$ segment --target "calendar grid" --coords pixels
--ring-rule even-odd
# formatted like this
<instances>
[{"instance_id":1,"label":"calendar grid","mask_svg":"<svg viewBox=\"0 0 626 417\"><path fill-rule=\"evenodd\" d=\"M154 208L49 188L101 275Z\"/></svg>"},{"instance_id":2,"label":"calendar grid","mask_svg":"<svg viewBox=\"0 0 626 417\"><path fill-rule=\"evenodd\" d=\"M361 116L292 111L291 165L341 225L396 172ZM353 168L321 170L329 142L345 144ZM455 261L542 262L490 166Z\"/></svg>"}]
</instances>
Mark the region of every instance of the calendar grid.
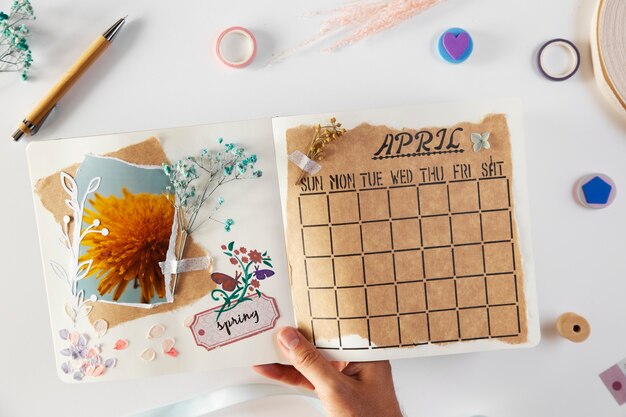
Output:
<instances>
[{"instance_id":1,"label":"calendar grid","mask_svg":"<svg viewBox=\"0 0 626 417\"><path fill-rule=\"evenodd\" d=\"M521 330L510 183L506 176L345 190L303 193L298 197L298 206L312 338L319 349L349 350L376 349L484 339L504 339L518 336ZM326 217L308 221L307 198L321 198L325 200ZM354 328L362 329L369 339L361 346L344 347L343 338ZM325 329L324 334L328 334L329 324L336 328L337 342L316 338L316 327ZM306 246L310 234L320 241L327 241L327 247ZM472 187L476 202L468 200L468 188L462 194L457 187ZM482 201L482 195L492 193L487 205ZM328 271L315 277L310 276L313 270ZM445 200L440 210L435 207L437 199ZM404 212L410 199L411 213Z\"/></svg>"}]
</instances>

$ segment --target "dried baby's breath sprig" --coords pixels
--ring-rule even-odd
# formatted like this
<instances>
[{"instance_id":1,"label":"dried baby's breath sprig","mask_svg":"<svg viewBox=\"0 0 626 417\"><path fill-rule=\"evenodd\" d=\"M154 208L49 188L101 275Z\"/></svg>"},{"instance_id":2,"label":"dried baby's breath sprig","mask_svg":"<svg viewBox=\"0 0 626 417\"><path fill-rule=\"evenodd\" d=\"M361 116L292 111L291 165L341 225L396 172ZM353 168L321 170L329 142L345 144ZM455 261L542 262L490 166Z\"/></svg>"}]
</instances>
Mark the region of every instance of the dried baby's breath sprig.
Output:
<instances>
[{"instance_id":1,"label":"dried baby's breath sprig","mask_svg":"<svg viewBox=\"0 0 626 417\"><path fill-rule=\"evenodd\" d=\"M309 147L307 155L308 158L315 161L320 161L324 159L325 155L325 147L329 144L341 138L346 133L346 129L342 127L341 123L337 122L335 117L330 118L330 125L323 126L319 124L315 127L315 132ZM303 169L296 183L296 186L306 174L306 173Z\"/></svg>"},{"instance_id":2,"label":"dried baby's breath sprig","mask_svg":"<svg viewBox=\"0 0 626 417\"><path fill-rule=\"evenodd\" d=\"M27 39L30 33L29 30L23 22L36 19L32 6L29 0L13 0L11 8L8 14L0 11L0 72L9 71L19 71L21 78L25 81L28 77L28 73L33 61L32 54Z\"/></svg>"}]
</instances>

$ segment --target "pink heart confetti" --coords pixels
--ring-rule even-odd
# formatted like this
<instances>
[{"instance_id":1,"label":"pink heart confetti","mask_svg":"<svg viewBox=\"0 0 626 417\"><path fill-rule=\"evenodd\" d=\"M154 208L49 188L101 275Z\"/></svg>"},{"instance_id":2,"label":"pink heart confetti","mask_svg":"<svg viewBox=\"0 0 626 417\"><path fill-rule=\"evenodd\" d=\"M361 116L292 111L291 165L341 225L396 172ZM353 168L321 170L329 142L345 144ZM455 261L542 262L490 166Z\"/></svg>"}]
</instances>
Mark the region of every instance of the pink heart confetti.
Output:
<instances>
[{"instance_id":1,"label":"pink heart confetti","mask_svg":"<svg viewBox=\"0 0 626 417\"><path fill-rule=\"evenodd\" d=\"M79 334L75 331L73 331L69 333L69 339L72 345L77 345L78 342L80 337Z\"/></svg>"},{"instance_id":2,"label":"pink heart confetti","mask_svg":"<svg viewBox=\"0 0 626 417\"><path fill-rule=\"evenodd\" d=\"M120 339L116 341L114 347L115 350L123 350L127 348L129 344L129 342L125 339Z\"/></svg>"},{"instance_id":3,"label":"pink heart confetti","mask_svg":"<svg viewBox=\"0 0 626 417\"><path fill-rule=\"evenodd\" d=\"M173 346L171 349L164 353L167 355L174 358L178 356L179 354L179 353Z\"/></svg>"},{"instance_id":4,"label":"pink heart confetti","mask_svg":"<svg viewBox=\"0 0 626 417\"><path fill-rule=\"evenodd\" d=\"M101 376L104 373L105 369L106 369L104 365L100 364L101 365L96 366L92 373L92 376L97 377L97 376Z\"/></svg>"}]
</instances>

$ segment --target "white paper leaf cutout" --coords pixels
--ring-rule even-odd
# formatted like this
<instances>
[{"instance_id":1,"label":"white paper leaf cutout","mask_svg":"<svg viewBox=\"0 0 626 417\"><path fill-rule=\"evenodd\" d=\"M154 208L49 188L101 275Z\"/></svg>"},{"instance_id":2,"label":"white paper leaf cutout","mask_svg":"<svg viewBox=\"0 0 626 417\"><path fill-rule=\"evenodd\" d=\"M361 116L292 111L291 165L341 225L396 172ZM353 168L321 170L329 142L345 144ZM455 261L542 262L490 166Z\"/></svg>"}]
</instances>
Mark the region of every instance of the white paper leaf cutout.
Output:
<instances>
[{"instance_id":1,"label":"white paper leaf cutout","mask_svg":"<svg viewBox=\"0 0 626 417\"><path fill-rule=\"evenodd\" d=\"M101 181L101 178L99 177L94 177L89 183L87 189L85 193L88 194L92 193L98 189Z\"/></svg>"},{"instance_id":2,"label":"white paper leaf cutout","mask_svg":"<svg viewBox=\"0 0 626 417\"><path fill-rule=\"evenodd\" d=\"M77 267L76 278L75 280L78 281L86 277L88 274L92 265L93 260L89 258L89 260L79 263Z\"/></svg>"},{"instance_id":3,"label":"white paper leaf cutout","mask_svg":"<svg viewBox=\"0 0 626 417\"><path fill-rule=\"evenodd\" d=\"M68 281L68 277L66 272L64 268L58 263L54 261L49 261L50 265L56 275L61 279L65 281Z\"/></svg>"},{"instance_id":4,"label":"white paper leaf cutout","mask_svg":"<svg viewBox=\"0 0 626 417\"><path fill-rule=\"evenodd\" d=\"M84 316L88 316L92 310L92 306L86 305L84 307L83 305L84 315Z\"/></svg>"},{"instance_id":5,"label":"white paper leaf cutout","mask_svg":"<svg viewBox=\"0 0 626 417\"><path fill-rule=\"evenodd\" d=\"M61 184L65 191L76 200L77 198L77 187L75 182L73 178L68 174L64 172L60 173Z\"/></svg>"},{"instance_id":6,"label":"white paper leaf cutout","mask_svg":"<svg viewBox=\"0 0 626 417\"><path fill-rule=\"evenodd\" d=\"M79 207L75 201L68 199L66 200L65 201L66 205L71 208L74 212L79 212Z\"/></svg>"},{"instance_id":7,"label":"white paper leaf cutout","mask_svg":"<svg viewBox=\"0 0 626 417\"><path fill-rule=\"evenodd\" d=\"M174 347L175 343L175 339L171 338L167 338L169 339L165 339L162 343L162 349L163 353L167 353L168 352Z\"/></svg>"},{"instance_id":8,"label":"white paper leaf cutout","mask_svg":"<svg viewBox=\"0 0 626 417\"><path fill-rule=\"evenodd\" d=\"M76 317L76 313L70 302L69 304L69 302L64 305L64 310L67 316L73 321L75 321Z\"/></svg>"},{"instance_id":9,"label":"white paper leaf cutout","mask_svg":"<svg viewBox=\"0 0 626 417\"><path fill-rule=\"evenodd\" d=\"M77 295L76 294L77 304L78 306L82 305L84 301L84 290L80 290L82 291L79 291Z\"/></svg>"},{"instance_id":10,"label":"white paper leaf cutout","mask_svg":"<svg viewBox=\"0 0 626 417\"><path fill-rule=\"evenodd\" d=\"M143 351L140 356L144 361L151 361L155 359L156 357L156 353L153 348L148 348Z\"/></svg>"},{"instance_id":11,"label":"white paper leaf cutout","mask_svg":"<svg viewBox=\"0 0 626 417\"><path fill-rule=\"evenodd\" d=\"M101 338L105 335L108 329L108 322L103 319L99 319L94 322L93 327L97 337Z\"/></svg>"},{"instance_id":12,"label":"white paper leaf cutout","mask_svg":"<svg viewBox=\"0 0 626 417\"><path fill-rule=\"evenodd\" d=\"M161 337L164 334L166 329L164 325L160 324L157 324L152 326L149 330L147 338L150 339L157 338Z\"/></svg>"},{"instance_id":13,"label":"white paper leaf cutout","mask_svg":"<svg viewBox=\"0 0 626 417\"><path fill-rule=\"evenodd\" d=\"M195 316L190 316L186 317L183 323L184 327L190 327L192 324L194 320Z\"/></svg>"}]
</instances>

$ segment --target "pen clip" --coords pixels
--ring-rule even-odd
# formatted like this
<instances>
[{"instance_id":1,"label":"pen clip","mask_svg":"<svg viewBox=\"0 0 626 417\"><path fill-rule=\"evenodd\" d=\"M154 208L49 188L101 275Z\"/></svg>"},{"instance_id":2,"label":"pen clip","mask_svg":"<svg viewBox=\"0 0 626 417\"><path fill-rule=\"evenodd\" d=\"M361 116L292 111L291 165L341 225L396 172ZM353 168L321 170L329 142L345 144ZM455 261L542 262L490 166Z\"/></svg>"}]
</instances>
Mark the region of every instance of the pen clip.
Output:
<instances>
[{"instance_id":1,"label":"pen clip","mask_svg":"<svg viewBox=\"0 0 626 417\"><path fill-rule=\"evenodd\" d=\"M31 125L30 130L30 134L31 136L36 134L42 126L46 120L57 106L57 104L55 104L42 118L36 125Z\"/></svg>"}]
</instances>

